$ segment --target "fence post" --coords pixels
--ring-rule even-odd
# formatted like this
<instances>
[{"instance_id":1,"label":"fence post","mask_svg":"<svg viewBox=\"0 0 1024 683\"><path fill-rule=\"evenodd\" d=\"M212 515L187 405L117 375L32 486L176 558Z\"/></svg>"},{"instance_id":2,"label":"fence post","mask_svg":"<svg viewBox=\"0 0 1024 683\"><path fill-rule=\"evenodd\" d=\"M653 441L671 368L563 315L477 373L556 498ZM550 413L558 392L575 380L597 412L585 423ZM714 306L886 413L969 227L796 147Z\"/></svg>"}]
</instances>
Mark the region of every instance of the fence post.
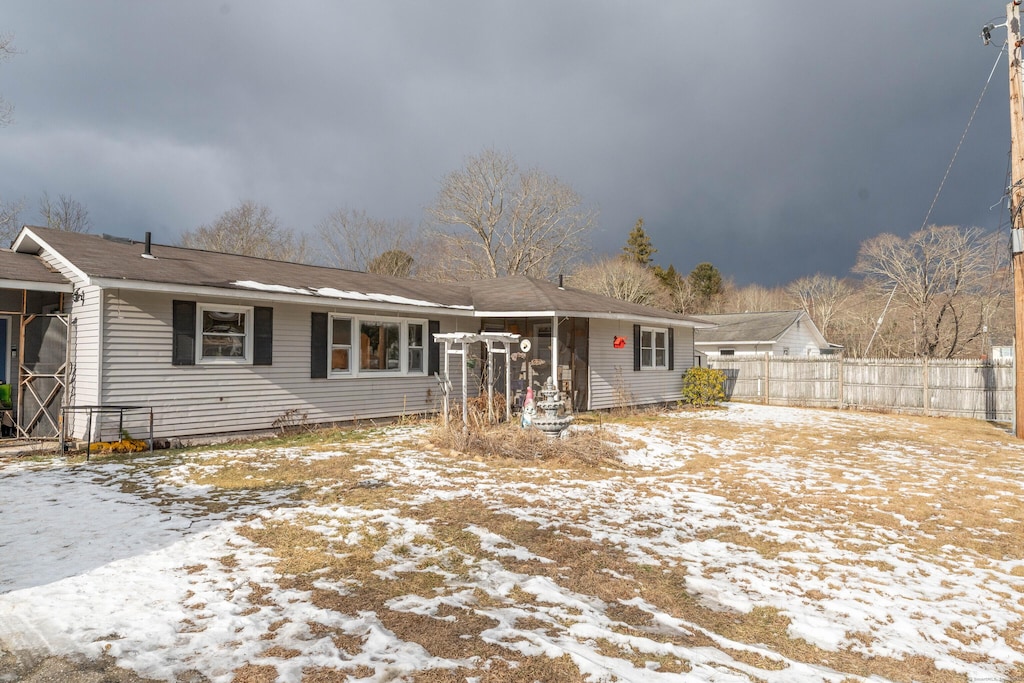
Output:
<instances>
[{"instance_id":1,"label":"fence post","mask_svg":"<svg viewBox=\"0 0 1024 683\"><path fill-rule=\"evenodd\" d=\"M842 410L844 406L844 364L845 354L839 354L838 367L838 393L837 397L838 405L838 409Z\"/></svg>"},{"instance_id":2,"label":"fence post","mask_svg":"<svg viewBox=\"0 0 1024 683\"><path fill-rule=\"evenodd\" d=\"M931 405L929 383L929 371L928 358L926 355L922 360L922 374L923 396L923 404L924 414L927 416L931 416Z\"/></svg>"},{"instance_id":3,"label":"fence post","mask_svg":"<svg viewBox=\"0 0 1024 683\"><path fill-rule=\"evenodd\" d=\"M764 374L765 380L764 405L770 405L770 354L765 352L764 361Z\"/></svg>"}]
</instances>

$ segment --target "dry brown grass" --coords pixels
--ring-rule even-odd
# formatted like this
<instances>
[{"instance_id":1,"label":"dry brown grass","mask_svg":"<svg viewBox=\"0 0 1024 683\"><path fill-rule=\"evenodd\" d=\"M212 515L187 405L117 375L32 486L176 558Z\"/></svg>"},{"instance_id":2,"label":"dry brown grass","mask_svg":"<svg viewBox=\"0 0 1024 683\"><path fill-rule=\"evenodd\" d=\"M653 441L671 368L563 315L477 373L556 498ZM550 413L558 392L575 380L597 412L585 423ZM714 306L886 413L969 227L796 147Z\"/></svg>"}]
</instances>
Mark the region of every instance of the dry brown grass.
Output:
<instances>
[{"instance_id":1,"label":"dry brown grass","mask_svg":"<svg viewBox=\"0 0 1024 683\"><path fill-rule=\"evenodd\" d=\"M232 679L232 683L276 683L278 674L276 667L267 665L258 665L246 664L236 670Z\"/></svg>"},{"instance_id":2,"label":"dry brown grass","mask_svg":"<svg viewBox=\"0 0 1024 683\"><path fill-rule=\"evenodd\" d=\"M621 550L607 545L569 538L565 534L491 510L478 501L461 500L439 502L406 511L438 523L477 524L555 562L547 564L532 560L503 559L506 568L528 575L547 576L573 592L594 596L614 605L621 600L637 596L674 616L699 625L705 630L738 642L765 645L781 656L859 676L880 676L890 680L908 683L925 680L940 683L966 683L966 677L936 668L934 662L926 657L894 658L864 655L850 650L830 652L786 635L790 620L775 608L757 607L747 613L715 610L700 604L696 597L686 592L686 569L677 567L669 568L638 565ZM667 638L666 642L694 647L714 646L716 642L701 633L660 635L650 629L648 613L620 604L611 614L624 621L624 626L654 639ZM508 596L517 605L535 603L537 598L521 592ZM765 658L764 668L779 670L781 661ZM736 659L757 666L758 658L747 653ZM632 581L617 577L632 575Z\"/></svg>"},{"instance_id":3,"label":"dry brown grass","mask_svg":"<svg viewBox=\"0 0 1024 683\"><path fill-rule=\"evenodd\" d=\"M374 669L364 665L360 665L341 669L322 667L307 667L303 669L302 683L349 683L369 679L376 673Z\"/></svg>"},{"instance_id":4,"label":"dry brown grass","mask_svg":"<svg viewBox=\"0 0 1024 683\"><path fill-rule=\"evenodd\" d=\"M607 486L573 510L559 509L557 523L541 524L508 512L544 508L544 501L525 497L523 491L562 478L585 482L622 476L630 495L641 498L665 495L664 483L699 482L702 489L791 529L828 533L838 547L854 556L830 558L832 565L891 575L898 568L866 554L886 546L878 534L895 533L906 550L943 567L949 545L977 555L978 565L1019 557L1024 510L997 479L1018 480L1022 453L1001 431L983 423L890 416L885 430L729 424L726 420L673 420L650 412L610 418L634 427L657 429L659 436L681 446L674 466L637 477L613 457L623 447L642 449L645 442L612 438L599 424L557 440L515 425L430 431L430 443L408 443L424 461L452 475L488 482L486 497L472 494L472 484L431 484L451 489L444 499L412 503L422 490L410 485L359 486L366 473L352 469L390 457L361 442L358 448L334 443L335 456L309 460L267 452L248 460L228 454L203 461L212 467L196 474L196 482L231 488L297 486L305 499L372 512L386 508L425 525L430 531L400 542L368 516L357 524L309 515L241 527L241 533L276 556L281 586L308 591L317 607L348 615L371 611L400 639L417 643L435 657L473 661L472 666L418 672L410 679L427 683L475 678L481 681L585 680L570 658L525 657L480 635L496 624L483 610L524 608L516 628L555 635L583 616L565 610L555 619L542 599L517 587L502 596L477 589L473 605L440 607L432 616L392 608L394 599L412 595L432 599L462 591L481 562L493 562L524 577L546 577L567 591L604 601L615 633L665 646L717 648L739 663L766 671L785 670L784 658L819 666L852 677L876 677L902 682L962 683L967 677L939 667L928 657L894 658L864 654L877 641L868 630L847 634L848 648L830 652L789 634L790 618L780 609L761 605L745 613L711 606L686 590L690 568L667 561L657 566L638 563L625 547L590 538L589 519L620 504L621 490ZM725 514L719 526L692 531L692 541L715 540L768 561L804 550L803 544L737 523ZM626 660L636 667L686 674L690 662L602 639L597 652ZM314 635L329 636L341 652L355 657L365 646L363 635L310 623ZM521 559L484 548L474 524L548 561ZM828 584L804 591L805 600L826 601L828 590L842 591L842 571L801 570ZM303 678L316 683L372 676L372 670L310 668ZM687 634L653 623L649 612L626 602L635 597L663 613L694 626ZM667 529L660 519L636 515L629 520L634 537L656 538ZM981 657L967 651L980 637L958 621L944 635L964 646L963 662ZM236 681L260 682L274 667L248 666L236 671ZM1024 624L1024 598L1020 620L1005 628L1004 639L1019 650ZM395 573L382 549L413 562L415 569ZM721 645L725 640L768 648L776 657ZM792 566L781 567L778 580L799 584L801 574ZM267 589L250 583L251 602L262 605ZM272 628L266 656L285 657L290 651L272 644ZM313 586L320 581L335 581L336 591ZM729 566L707 565L706 573L725 572ZM226 554L220 564L230 567L234 557ZM1024 576L1020 565L1008 573Z\"/></svg>"},{"instance_id":5,"label":"dry brown grass","mask_svg":"<svg viewBox=\"0 0 1024 683\"><path fill-rule=\"evenodd\" d=\"M764 426L744 429L742 435L726 422L702 422L698 425L678 420L671 431L681 440L711 435L718 444L743 438L743 457L702 454L687 459L678 470L714 482L714 490L728 498L771 507L775 519L791 522L841 517L845 527L899 528L899 520L906 520L920 531L908 540L916 552L936 553L948 545L966 548L998 561L1016 557L1020 544L1019 529L1024 522L1024 507L1015 504L1015 492L994 492L992 477L1011 475L1021 465L1019 452L1005 448L1013 441L1004 432L982 421L891 416L883 435L869 430L829 431L826 437L814 430ZM762 464L778 461L781 455L790 458L800 470L801 479L776 488L760 471ZM886 450L887 444L903 453L921 452L916 463L906 456L894 459ZM965 442L972 447L969 461L960 454ZM832 457L820 456L825 443L828 451L843 455Z\"/></svg>"}]
</instances>

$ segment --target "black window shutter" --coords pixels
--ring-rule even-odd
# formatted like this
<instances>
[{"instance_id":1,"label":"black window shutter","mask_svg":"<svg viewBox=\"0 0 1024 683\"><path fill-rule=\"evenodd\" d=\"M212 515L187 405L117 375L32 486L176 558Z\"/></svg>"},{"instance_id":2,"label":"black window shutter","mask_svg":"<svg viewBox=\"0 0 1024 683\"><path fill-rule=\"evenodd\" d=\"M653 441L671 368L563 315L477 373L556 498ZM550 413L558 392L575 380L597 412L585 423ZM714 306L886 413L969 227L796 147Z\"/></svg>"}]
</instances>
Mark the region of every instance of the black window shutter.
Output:
<instances>
[{"instance_id":1,"label":"black window shutter","mask_svg":"<svg viewBox=\"0 0 1024 683\"><path fill-rule=\"evenodd\" d=\"M272 365L273 349L273 307L254 307L254 333L253 356L253 365L267 366Z\"/></svg>"},{"instance_id":2,"label":"black window shutter","mask_svg":"<svg viewBox=\"0 0 1024 683\"><path fill-rule=\"evenodd\" d=\"M640 371L641 367L641 325L633 325L634 347L634 371Z\"/></svg>"},{"instance_id":3,"label":"black window shutter","mask_svg":"<svg viewBox=\"0 0 1024 683\"><path fill-rule=\"evenodd\" d=\"M313 312L311 316L311 378L326 378L328 374L328 314Z\"/></svg>"},{"instance_id":4,"label":"black window shutter","mask_svg":"<svg viewBox=\"0 0 1024 683\"><path fill-rule=\"evenodd\" d=\"M186 366L195 364L196 332L196 303L192 301L173 300L172 305L172 365Z\"/></svg>"},{"instance_id":5,"label":"black window shutter","mask_svg":"<svg viewBox=\"0 0 1024 683\"><path fill-rule=\"evenodd\" d=\"M440 372L440 345L434 338L435 334L439 333L440 329L440 322L433 319L428 322L428 374L433 375Z\"/></svg>"},{"instance_id":6,"label":"black window shutter","mask_svg":"<svg viewBox=\"0 0 1024 683\"><path fill-rule=\"evenodd\" d=\"M674 370L674 328L670 327L668 329L668 336L667 340L668 344L668 370L670 371Z\"/></svg>"}]
</instances>

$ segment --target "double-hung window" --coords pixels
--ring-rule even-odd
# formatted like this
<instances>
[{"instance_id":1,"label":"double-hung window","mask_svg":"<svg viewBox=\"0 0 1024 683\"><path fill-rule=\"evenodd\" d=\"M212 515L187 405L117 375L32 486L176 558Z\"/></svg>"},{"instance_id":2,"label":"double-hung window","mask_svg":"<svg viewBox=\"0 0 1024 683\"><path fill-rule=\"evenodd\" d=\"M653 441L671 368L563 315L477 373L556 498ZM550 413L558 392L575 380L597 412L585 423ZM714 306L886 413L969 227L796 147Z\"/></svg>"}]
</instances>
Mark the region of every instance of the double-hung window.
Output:
<instances>
[{"instance_id":1,"label":"double-hung window","mask_svg":"<svg viewBox=\"0 0 1024 683\"><path fill-rule=\"evenodd\" d=\"M199 339L199 362L235 362L244 363L251 362L253 341L253 309L250 307L199 305L197 319L197 335Z\"/></svg>"},{"instance_id":2,"label":"double-hung window","mask_svg":"<svg viewBox=\"0 0 1024 683\"><path fill-rule=\"evenodd\" d=\"M173 300L171 311L172 334L171 345L171 363L176 366L193 366L199 364L228 364L262 366L273 365L273 307L228 305L211 303L205 304L189 300Z\"/></svg>"},{"instance_id":3,"label":"double-hung window","mask_svg":"<svg viewBox=\"0 0 1024 683\"><path fill-rule=\"evenodd\" d=\"M351 339L352 319L337 317L332 319L330 354L330 369L332 373L349 373L351 369Z\"/></svg>"},{"instance_id":4,"label":"double-hung window","mask_svg":"<svg viewBox=\"0 0 1024 683\"><path fill-rule=\"evenodd\" d=\"M408 342L407 346L408 354L408 373L418 373L423 372L424 368L423 364L424 354L424 325L421 323L408 323Z\"/></svg>"},{"instance_id":5,"label":"double-hung window","mask_svg":"<svg viewBox=\"0 0 1024 683\"><path fill-rule=\"evenodd\" d=\"M640 331L640 368L659 368L663 369L668 367L668 334L667 329L642 327Z\"/></svg>"}]
</instances>

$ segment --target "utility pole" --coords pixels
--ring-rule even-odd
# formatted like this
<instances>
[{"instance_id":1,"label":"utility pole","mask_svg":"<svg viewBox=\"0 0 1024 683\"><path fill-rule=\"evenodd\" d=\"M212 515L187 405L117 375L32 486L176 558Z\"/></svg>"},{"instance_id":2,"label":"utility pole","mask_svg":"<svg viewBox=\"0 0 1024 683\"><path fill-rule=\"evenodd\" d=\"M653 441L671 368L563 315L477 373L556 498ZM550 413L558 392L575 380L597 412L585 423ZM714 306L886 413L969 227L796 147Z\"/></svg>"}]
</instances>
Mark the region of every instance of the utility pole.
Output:
<instances>
[{"instance_id":1,"label":"utility pole","mask_svg":"<svg viewBox=\"0 0 1024 683\"><path fill-rule=\"evenodd\" d=\"M1014 285L1015 327L1015 435L1024 440L1024 104L1022 100L1022 47L1020 16L1020 0L1013 0L1007 6L1007 19L1009 78L1009 89L1011 148L1011 184L1009 192L1011 224L1012 264Z\"/></svg>"}]
</instances>

